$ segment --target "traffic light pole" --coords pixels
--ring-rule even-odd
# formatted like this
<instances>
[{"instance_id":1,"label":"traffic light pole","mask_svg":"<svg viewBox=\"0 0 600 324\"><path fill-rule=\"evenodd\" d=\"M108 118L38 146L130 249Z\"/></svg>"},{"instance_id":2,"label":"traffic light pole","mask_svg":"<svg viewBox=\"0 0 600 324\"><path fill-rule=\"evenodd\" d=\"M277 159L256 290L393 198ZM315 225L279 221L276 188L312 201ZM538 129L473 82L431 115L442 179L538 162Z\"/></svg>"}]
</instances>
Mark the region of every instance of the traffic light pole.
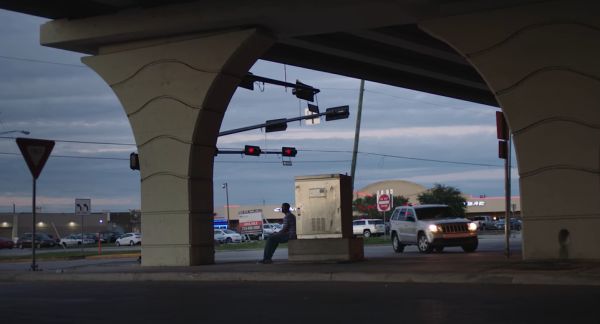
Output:
<instances>
[{"instance_id":1,"label":"traffic light pole","mask_svg":"<svg viewBox=\"0 0 600 324\"><path fill-rule=\"evenodd\" d=\"M255 129L261 128L265 128L268 126L273 126L286 124L290 122L317 118L323 116L338 117L343 118L347 118L348 110L348 106L342 106L340 107L329 108L326 112L322 112L317 114L296 117L290 118L284 118L273 121L263 123L240 128L230 130L226 131L220 132L218 136L224 136L242 132ZM334 109L336 110L329 110ZM346 117L339 117L344 116Z\"/></svg>"},{"instance_id":2,"label":"traffic light pole","mask_svg":"<svg viewBox=\"0 0 600 324\"><path fill-rule=\"evenodd\" d=\"M505 161L505 254L507 258L510 258L511 251L510 250L510 228L511 224L510 222L511 200L511 138L512 136L509 131L507 142L507 157Z\"/></svg>"}]
</instances>

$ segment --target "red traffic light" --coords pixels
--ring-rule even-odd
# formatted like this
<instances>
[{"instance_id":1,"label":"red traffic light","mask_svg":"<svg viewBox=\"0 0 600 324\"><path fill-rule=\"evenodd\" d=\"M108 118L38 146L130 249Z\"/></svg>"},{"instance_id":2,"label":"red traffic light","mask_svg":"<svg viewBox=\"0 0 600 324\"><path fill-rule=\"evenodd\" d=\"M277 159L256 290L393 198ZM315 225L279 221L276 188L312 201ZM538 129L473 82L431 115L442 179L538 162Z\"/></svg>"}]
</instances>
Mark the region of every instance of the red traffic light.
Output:
<instances>
[{"instance_id":1,"label":"red traffic light","mask_svg":"<svg viewBox=\"0 0 600 324\"><path fill-rule=\"evenodd\" d=\"M258 156L260 155L262 151L261 150L259 146L257 146L245 145L244 152L245 155Z\"/></svg>"},{"instance_id":2,"label":"red traffic light","mask_svg":"<svg viewBox=\"0 0 600 324\"><path fill-rule=\"evenodd\" d=\"M295 157L297 154L297 150L293 147L282 147L282 156L291 157Z\"/></svg>"}]
</instances>

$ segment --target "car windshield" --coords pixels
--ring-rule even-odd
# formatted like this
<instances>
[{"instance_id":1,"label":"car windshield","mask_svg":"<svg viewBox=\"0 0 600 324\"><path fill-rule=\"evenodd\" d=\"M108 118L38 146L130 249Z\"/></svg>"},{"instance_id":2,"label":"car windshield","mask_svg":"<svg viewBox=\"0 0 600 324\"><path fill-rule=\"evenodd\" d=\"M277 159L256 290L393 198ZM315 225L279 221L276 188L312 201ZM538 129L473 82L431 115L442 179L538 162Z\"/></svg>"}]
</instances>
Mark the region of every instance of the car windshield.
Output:
<instances>
[{"instance_id":1,"label":"car windshield","mask_svg":"<svg viewBox=\"0 0 600 324\"><path fill-rule=\"evenodd\" d=\"M225 230L225 233L230 234L237 234L235 231L231 230Z\"/></svg>"},{"instance_id":2,"label":"car windshield","mask_svg":"<svg viewBox=\"0 0 600 324\"><path fill-rule=\"evenodd\" d=\"M371 224L380 225L380 224L384 224L383 220L373 220L368 222Z\"/></svg>"},{"instance_id":3,"label":"car windshield","mask_svg":"<svg viewBox=\"0 0 600 324\"><path fill-rule=\"evenodd\" d=\"M448 207L434 207L430 208L424 208L416 209L418 220L440 219L453 218L457 218L458 216L454 214L452 210Z\"/></svg>"}]
</instances>

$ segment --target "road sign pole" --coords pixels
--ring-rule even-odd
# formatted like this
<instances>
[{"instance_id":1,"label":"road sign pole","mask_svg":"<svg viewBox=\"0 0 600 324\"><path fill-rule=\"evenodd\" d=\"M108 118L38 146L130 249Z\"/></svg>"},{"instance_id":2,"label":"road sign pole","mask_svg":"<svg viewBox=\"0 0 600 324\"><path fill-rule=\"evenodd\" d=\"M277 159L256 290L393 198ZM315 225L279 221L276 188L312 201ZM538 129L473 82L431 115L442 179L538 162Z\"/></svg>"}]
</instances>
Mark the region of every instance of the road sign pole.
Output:
<instances>
[{"instance_id":1,"label":"road sign pole","mask_svg":"<svg viewBox=\"0 0 600 324\"><path fill-rule=\"evenodd\" d=\"M31 271L37 271L36 259L35 258L36 246L35 242L36 238L36 181L40 174L56 142L53 141L37 139L17 138L16 142L32 175L33 180L32 215L32 258Z\"/></svg>"},{"instance_id":2,"label":"road sign pole","mask_svg":"<svg viewBox=\"0 0 600 324\"><path fill-rule=\"evenodd\" d=\"M31 271L37 271L36 258L36 248L35 244L36 232L36 180L34 177L33 182L32 207L32 244L32 258Z\"/></svg>"},{"instance_id":3,"label":"road sign pole","mask_svg":"<svg viewBox=\"0 0 600 324\"><path fill-rule=\"evenodd\" d=\"M83 213L81 215L81 249L82 257L84 257L84 222L83 224L84 220Z\"/></svg>"}]
</instances>

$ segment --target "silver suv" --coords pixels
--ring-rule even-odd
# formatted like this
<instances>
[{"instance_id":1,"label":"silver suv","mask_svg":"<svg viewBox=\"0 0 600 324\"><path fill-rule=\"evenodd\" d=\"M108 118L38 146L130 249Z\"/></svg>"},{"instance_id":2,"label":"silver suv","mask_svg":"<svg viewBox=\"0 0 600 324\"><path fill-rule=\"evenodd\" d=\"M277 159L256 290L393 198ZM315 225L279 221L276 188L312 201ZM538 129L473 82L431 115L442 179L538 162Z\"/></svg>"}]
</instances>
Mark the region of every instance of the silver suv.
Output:
<instances>
[{"instance_id":1,"label":"silver suv","mask_svg":"<svg viewBox=\"0 0 600 324\"><path fill-rule=\"evenodd\" d=\"M362 235L366 238L373 236L380 236L385 234L385 226L383 220L379 219L362 219L358 220L353 220L353 235Z\"/></svg>"},{"instance_id":2,"label":"silver suv","mask_svg":"<svg viewBox=\"0 0 600 324\"><path fill-rule=\"evenodd\" d=\"M463 218L455 216L450 208L446 205L421 205L417 206L407 206L397 207L392 214L390 221L390 225L392 240L392 245L395 252L403 252L406 245L416 245L421 253L430 253L435 249L436 252L442 252L444 247L457 246L461 246L465 252L473 252L478 248L477 224Z\"/></svg>"}]
</instances>

